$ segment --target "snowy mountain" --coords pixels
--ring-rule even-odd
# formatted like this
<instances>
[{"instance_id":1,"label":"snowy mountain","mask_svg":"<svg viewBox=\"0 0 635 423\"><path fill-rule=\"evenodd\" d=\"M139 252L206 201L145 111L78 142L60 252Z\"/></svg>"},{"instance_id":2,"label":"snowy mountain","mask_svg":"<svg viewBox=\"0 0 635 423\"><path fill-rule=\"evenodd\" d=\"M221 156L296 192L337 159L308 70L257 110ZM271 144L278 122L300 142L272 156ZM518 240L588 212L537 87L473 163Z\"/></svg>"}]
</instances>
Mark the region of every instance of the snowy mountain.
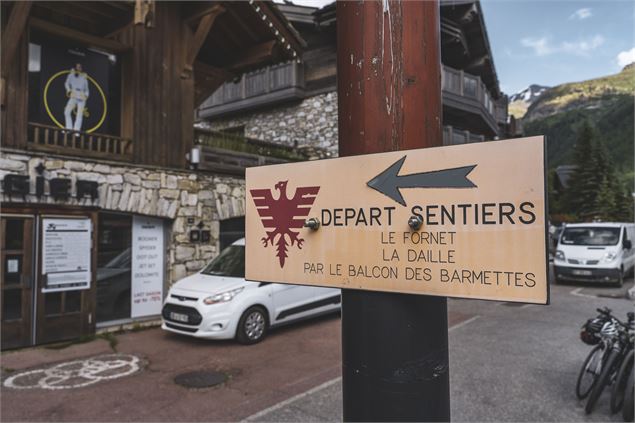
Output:
<instances>
[{"instance_id":1,"label":"snowy mountain","mask_svg":"<svg viewBox=\"0 0 635 423\"><path fill-rule=\"evenodd\" d=\"M543 93L549 89L550 87L533 84L527 88L509 97L509 114L513 115L517 119L523 118L527 110Z\"/></svg>"},{"instance_id":2,"label":"snowy mountain","mask_svg":"<svg viewBox=\"0 0 635 423\"><path fill-rule=\"evenodd\" d=\"M531 104L550 87L533 84L525 89L517 93L510 96L509 101L511 103L517 101L522 101Z\"/></svg>"}]
</instances>

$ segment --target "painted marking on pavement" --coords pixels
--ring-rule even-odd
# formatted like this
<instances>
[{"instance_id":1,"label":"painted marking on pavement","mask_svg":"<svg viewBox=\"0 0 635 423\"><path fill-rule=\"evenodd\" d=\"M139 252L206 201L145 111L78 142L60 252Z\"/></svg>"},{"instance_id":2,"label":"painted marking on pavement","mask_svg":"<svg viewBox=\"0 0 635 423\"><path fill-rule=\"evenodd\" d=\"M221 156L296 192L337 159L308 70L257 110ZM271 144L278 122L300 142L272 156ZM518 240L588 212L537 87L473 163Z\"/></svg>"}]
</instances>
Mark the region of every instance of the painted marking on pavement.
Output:
<instances>
[{"instance_id":1,"label":"painted marking on pavement","mask_svg":"<svg viewBox=\"0 0 635 423\"><path fill-rule=\"evenodd\" d=\"M454 330L464 326L480 318L481 317L480 315L476 315L471 318L461 322L453 326L448 329L448 332L452 332Z\"/></svg>"},{"instance_id":2,"label":"painted marking on pavement","mask_svg":"<svg viewBox=\"0 0 635 423\"><path fill-rule=\"evenodd\" d=\"M298 394L283 401L263 410L252 415L242 421L246 422L254 421L263 416L286 406L296 401L328 387L332 385L341 381L342 377L340 376L315 387L305 392Z\"/></svg>"},{"instance_id":3,"label":"painted marking on pavement","mask_svg":"<svg viewBox=\"0 0 635 423\"><path fill-rule=\"evenodd\" d=\"M22 372L7 378L3 383L4 387L16 389L30 389L37 388L51 390L70 389L88 386L102 381L120 378L134 373L140 370L140 361L137 356L125 354L109 354L89 358L84 360L79 360L61 363L51 367Z\"/></svg>"},{"instance_id":4,"label":"painted marking on pavement","mask_svg":"<svg viewBox=\"0 0 635 423\"><path fill-rule=\"evenodd\" d=\"M583 288L581 287L570 291L570 294L576 296L590 298L596 298L598 297L594 295L584 294L581 292Z\"/></svg>"}]
</instances>

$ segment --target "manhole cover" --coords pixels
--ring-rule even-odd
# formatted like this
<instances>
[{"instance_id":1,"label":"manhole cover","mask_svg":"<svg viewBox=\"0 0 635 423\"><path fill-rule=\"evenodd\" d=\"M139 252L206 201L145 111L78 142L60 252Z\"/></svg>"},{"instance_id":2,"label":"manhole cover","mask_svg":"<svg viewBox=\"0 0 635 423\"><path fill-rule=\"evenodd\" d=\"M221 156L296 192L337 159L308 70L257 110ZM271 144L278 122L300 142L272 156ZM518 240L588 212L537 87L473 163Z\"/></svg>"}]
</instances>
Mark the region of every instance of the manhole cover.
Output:
<instances>
[{"instance_id":1,"label":"manhole cover","mask_svg":"<svg viewBox=\"0 0 635 423\"><path fill-rule=\"evenodd\" d=\"M226 381L227 377L224 373L215 371L195 371L181 374L175 377L174 382L182 386L190 388L203 388L216 386Z\"/></svg>"}]
</instances>

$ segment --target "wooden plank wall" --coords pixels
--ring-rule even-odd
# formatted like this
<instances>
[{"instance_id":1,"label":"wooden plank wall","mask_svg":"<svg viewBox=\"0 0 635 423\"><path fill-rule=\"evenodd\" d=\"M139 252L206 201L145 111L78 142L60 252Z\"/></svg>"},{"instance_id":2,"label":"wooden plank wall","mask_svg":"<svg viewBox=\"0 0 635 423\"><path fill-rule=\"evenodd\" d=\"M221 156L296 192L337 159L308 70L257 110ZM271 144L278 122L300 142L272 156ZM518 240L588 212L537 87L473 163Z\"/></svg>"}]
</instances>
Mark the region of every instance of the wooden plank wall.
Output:
<instances>
[{"instance_id":1,"label":"wooden plank wall","mask_svg":"<svg viewBox=\"0 0 635 423\"><path fill-rule=\"evenodd\" d=\"M19 148L26 148L28 103L27 102L28 70L28 36L25 31L20 40L13 60L9 63L2 63L2 74L6 77L5 84L6 92L1 109L0 126L0 145L8 147ZM4 22L7 17L7 13L3 18L2 32L4 30Z\"/></svg>"},{"instance_id":2,"label":"wooden plank wall","mask_svg":"<svg viewBox=\"0 0 635 423\"><path fill-rule=\"evenodd\" d=\"M194 114L194 79L181 79L187 39L191 32L181 20L180 4L176 3L167 3L157 2L156 7L155 28L146 28L140 25L132 26L120 35L120 41L133 45L133 50L128 58L131 62L132 78L124 78L124 104L132 104L132 111L123 110L122 127L134 141L134 162L143 164L174 167L185 167L185 155L192 146Z\"/></svg>"},{"instance_id":3,"label":"wooden plank wall","mask_svg":"<svg viewBox=\"0 0 635 423\"><path fill-rule=\"evenodd\" d=\"M119 41L134 46L131 51L120 56L122 60L122 83L121 136L132 139L134 152L133 163L140 164L182 168L186 166L185 156L192 146L194 114L194 77L181 79L187 44L193 33L181 19L181 5L176 2L156 2L155 28L146 28L141 25L132 25L118 35ZM28 94L28 31L24 32L12 63L2 64L7 76L5 104L2 105L1 120L2 125L0 142L2 146L21 148L27 148Z\"/></svg>"}]
</instances>

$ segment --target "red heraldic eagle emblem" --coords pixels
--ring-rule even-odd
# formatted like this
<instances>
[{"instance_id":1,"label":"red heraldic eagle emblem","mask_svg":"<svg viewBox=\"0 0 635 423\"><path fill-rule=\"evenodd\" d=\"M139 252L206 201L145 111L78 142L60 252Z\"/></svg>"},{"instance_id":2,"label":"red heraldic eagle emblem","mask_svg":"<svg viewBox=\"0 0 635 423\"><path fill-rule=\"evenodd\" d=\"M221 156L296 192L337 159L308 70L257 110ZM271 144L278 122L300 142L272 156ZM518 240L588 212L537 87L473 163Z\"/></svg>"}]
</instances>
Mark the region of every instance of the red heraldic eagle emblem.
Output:
<instances>
[{"instance_id":1,"label":"red heraldic eagle emblem","mask_svg":"<svg viewBox=\"0 0 635 423\"><path fill-rule=\"evenodd\" d=\"M279 259L280 267L283 268L287 257L288 246L296 245L300 250L304 241L299 235L299 231L303 226L318 193L320 187L316 186L310 187L297 187L293 198L288 199L286 191L288 181L280 181L274 186L279 192L278 199L273 199L272 189L252 189L250 192L266 232L267 236L261 239L265 247L275 244L277 251L276 255Z\"/></svg>"}]
</instances>

